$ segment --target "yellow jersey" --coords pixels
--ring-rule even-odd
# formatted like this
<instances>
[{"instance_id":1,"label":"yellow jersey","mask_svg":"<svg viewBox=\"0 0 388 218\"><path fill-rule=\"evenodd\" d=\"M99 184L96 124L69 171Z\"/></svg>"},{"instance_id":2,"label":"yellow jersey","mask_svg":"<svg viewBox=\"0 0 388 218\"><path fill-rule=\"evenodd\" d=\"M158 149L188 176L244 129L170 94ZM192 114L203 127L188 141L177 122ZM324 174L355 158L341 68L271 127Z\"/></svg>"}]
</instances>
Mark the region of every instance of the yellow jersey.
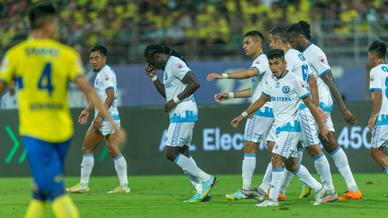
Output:
<instances>
[{"instance_id":1,"label":"yellow jersey","mask_svg":"<svg viewBox=\"0 0 388 218\"><path fill-rule=\"evenodd\" d=\"M69 82L75 80L78 76L83 75L84 71L81 60L78 53L73 49L54 40L48 39L38 39L30 38L13 47L6 54L0 68L0 79L7 83L11 82L12 80L16 80L19 111L19 130L21 135L32 137L52 143L63 142L70 139L73 134L73 124L68 105L68 90Z\"/></svg>"}]
</instances>

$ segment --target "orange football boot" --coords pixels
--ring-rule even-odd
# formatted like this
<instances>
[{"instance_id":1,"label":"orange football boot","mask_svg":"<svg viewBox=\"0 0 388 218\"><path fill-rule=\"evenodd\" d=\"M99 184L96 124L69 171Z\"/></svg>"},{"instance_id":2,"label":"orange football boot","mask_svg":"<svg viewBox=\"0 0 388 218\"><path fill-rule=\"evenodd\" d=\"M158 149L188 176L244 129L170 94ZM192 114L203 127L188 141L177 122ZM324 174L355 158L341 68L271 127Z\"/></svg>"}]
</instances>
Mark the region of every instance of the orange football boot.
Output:
<instances>
[{"instance_id":1,"label":"orange football boot","mask_svg":"<svg viewBox=\"0 0 388 218\"><path fill-rule=\"evenodd\" d=\"M346 191L346 192L338 197L338 200L342 201L347 200L360 200L362 199L362 195L361 191L355 192Z\"/></svg>"}]
</instances>

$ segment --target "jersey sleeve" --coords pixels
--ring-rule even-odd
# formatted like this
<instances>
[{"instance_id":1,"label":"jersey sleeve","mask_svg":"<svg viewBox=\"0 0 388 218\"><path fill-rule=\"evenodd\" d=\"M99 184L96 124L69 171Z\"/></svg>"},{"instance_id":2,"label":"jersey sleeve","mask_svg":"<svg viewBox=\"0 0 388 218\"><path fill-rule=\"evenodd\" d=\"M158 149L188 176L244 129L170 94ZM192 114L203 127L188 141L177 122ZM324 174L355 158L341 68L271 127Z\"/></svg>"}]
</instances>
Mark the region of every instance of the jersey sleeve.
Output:
<instances>
[{"instance_id":1,"label":"jersey sleeve","mask_svg":"<svg viewBox=\"0 0 388 218\"><path fill-rule=\"evenodd\" d=\"M185 76L187 73L191 71L190 69L185 62L178 58L176 58L176 59L172 65L172 74L180 80L182 80Z\"/></svg>"},{"instance_id":2,"label":"jersey sleeve","mask_svg":"<svg viewBox=\"0 0 388 218\"><path fill-rule=\"evenodd\" d=\"M74 52L71 56L69 66L70 67L69 72L69 77L71 81L73 81L79 76L83 75L84 73L84 69L82 63L82 61L78 53L76 52Z\"/></svg>"},{"instance_id":3,"label":"jersey sleeve","mask_svg":"<svg viewBox=\"0 0 388 218\"><path fill-rule=\"evenodd\" d=\"M268 62L266 62L263 60L256 60L252 63L251 68L252 68L256 69L257 75L261 75L265 73L267 70L267 66L265 65L268 65Z\"/></svg>"},{"instance_id":4,"label":"jersey sleeve","mask_svg":"<svg viewBox=\"0 0 388 218\"><path fill-rule=\"evenodd\" d=\"M105 90L110 89L114 89L115 87L115 82L116 78L114 73L109 71L107 71L102 75L102 79L103 89Z\"/></svg>"},{"instance_id":5,"label":"jersey sleeve","mask_svg":"<svg viewBox=\"0 0 388 218\"><path fill-rule=\"evenodd\" d=\"M322 77L328 73L329 73L331 69L329 65L325 54L324 53L321 53L316 55L316 57L312 58L311 57L311 62L310 62L312 66L316 71L320 77Z\"/></svg>"},{"instance_id":6,"label":"jersey sleeve","mask_svg":"<svg viewBox=\"0 0 388 218\"><path fill-rule=\"evenodd\" d=\"M264 81L262 92L262 94L266 96L270 96L269 83L268 79L265 80L267 81Z\"/></svg>"},{"instance_id":7,"label":"jersey sleeve","mask_svg":"<svg viewBox=\"0 0 388 218\"><path fill-rule=\"evenodd\" d=\"M15 75L15 61L16 61L10 52L7 52L5 56L2 61L0 68L0 80L4 81L5 83L9 83L14 79Z\"/></svg>"},{"instance_id":8,"label":"jersey sleeve","mask_svg":"<svg viewBox=\"0 0 388 218\"><path fill-rule=\"evenodd\" d=\"M372 69L370 72L370 79L369 90L371 91L375 91L382 90L383 86L382 85L382 81L380 77L379 71L375 69Z\"/></svg>"},{"instance_id":9,"label":"jersey sleeve","mask_svg":"<svg viewBox=\"0 0 388 218\"><path fill-rule=\"evenodd\" d=\"M294 82L294 88L296 93L300 99L303 99L310 96L310 93L307 88L304 84L304 82L297 79L295 79Z\"/></svg>"}]
</instances>

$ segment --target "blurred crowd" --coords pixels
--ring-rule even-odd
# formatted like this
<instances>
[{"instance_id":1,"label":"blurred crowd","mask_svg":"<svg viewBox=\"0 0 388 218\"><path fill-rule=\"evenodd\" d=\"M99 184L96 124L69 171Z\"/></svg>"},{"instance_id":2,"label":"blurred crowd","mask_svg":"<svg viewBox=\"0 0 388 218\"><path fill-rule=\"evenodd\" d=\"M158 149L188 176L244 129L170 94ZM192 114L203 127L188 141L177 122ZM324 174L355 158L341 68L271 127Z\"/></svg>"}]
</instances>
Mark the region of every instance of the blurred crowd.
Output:
<instances>
[{"instance_id":1,"label":"blurred crowd","mask_svg":"<svg viewBox=\"0 0 388 218\"><path fill-rule=\"evenodd\" d=\"M252 29L267 30L280 23L292 23L301 20L305 20L314 24L322 31L345 35L351 35L357 32L368 32L371 23L379 23L387 29L388 19L388 0L382 0L227 0L55 0L54 2L59 9L62 22L60 32L61 40L75 47L81 51L97 43L106 44L111 48L119 48L133 49L137 55L150 42L157 43L161 42L170 45L185 45L190 44L201 48L205 51L208 46L221 45L225 46L241 44L241 34ZM0 49L1 53L10 46L25 38L28 30L25 18L29 5L38 2L37 0L1 0L0 5Z\"/></svg>"}]
</instances>

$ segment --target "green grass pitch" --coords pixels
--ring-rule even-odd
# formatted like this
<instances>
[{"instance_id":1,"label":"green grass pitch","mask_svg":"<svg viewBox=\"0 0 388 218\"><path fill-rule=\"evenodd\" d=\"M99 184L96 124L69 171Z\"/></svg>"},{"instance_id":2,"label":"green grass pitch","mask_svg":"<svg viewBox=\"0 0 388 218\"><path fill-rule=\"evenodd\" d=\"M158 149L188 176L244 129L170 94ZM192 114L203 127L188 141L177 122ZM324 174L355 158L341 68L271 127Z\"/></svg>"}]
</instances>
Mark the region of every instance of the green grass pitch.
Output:
<instances>
[{"instance_id":1,"label":"green grass pitch","mask_svg":"<svg viewBox=\"0 0 388 218\"><path fill-rule=\"evenodd\" d=\"M93 218L104 217L114 218L121 217L233 217L241 218L246 217L307 217L311 218L324 217L336 218L353 217L377 217L381 218L388 217L388 197L382 196L388 192L388 179L386 174L356 174L356 180L363 193L363 199L359 201L334 202L315 207L310 204L311 196L307 199L297 200L300 188L300 183L297 179L293 180L287 194L287 202L281 202L280 208L255 208L255 200L229 201L225 199L224 195L235 191L241 186L241 179L239 175L218 175L219 180L212 193L213 197L211 202L192 204L182 202L193 195L193 188L184 175L180 176L130 176L129 179L132 192L128 194L109 195L104 193L118 185L117 177L92 177L90 184L91 192L84 194L71 194L73 199L80 211L81 217L89 217ZM0 178L0 217L10 218L23 216L30 198L31 178ZM338 175L334 175L334 182L338 192L343 192L345 188L344 180ZM78 177L68 177L65 182L71 186L78 181ZM256 185L261 181L261 177L255 176ZM49 217L53 217L51 210Z\"/></svg>"}]
</instances>

